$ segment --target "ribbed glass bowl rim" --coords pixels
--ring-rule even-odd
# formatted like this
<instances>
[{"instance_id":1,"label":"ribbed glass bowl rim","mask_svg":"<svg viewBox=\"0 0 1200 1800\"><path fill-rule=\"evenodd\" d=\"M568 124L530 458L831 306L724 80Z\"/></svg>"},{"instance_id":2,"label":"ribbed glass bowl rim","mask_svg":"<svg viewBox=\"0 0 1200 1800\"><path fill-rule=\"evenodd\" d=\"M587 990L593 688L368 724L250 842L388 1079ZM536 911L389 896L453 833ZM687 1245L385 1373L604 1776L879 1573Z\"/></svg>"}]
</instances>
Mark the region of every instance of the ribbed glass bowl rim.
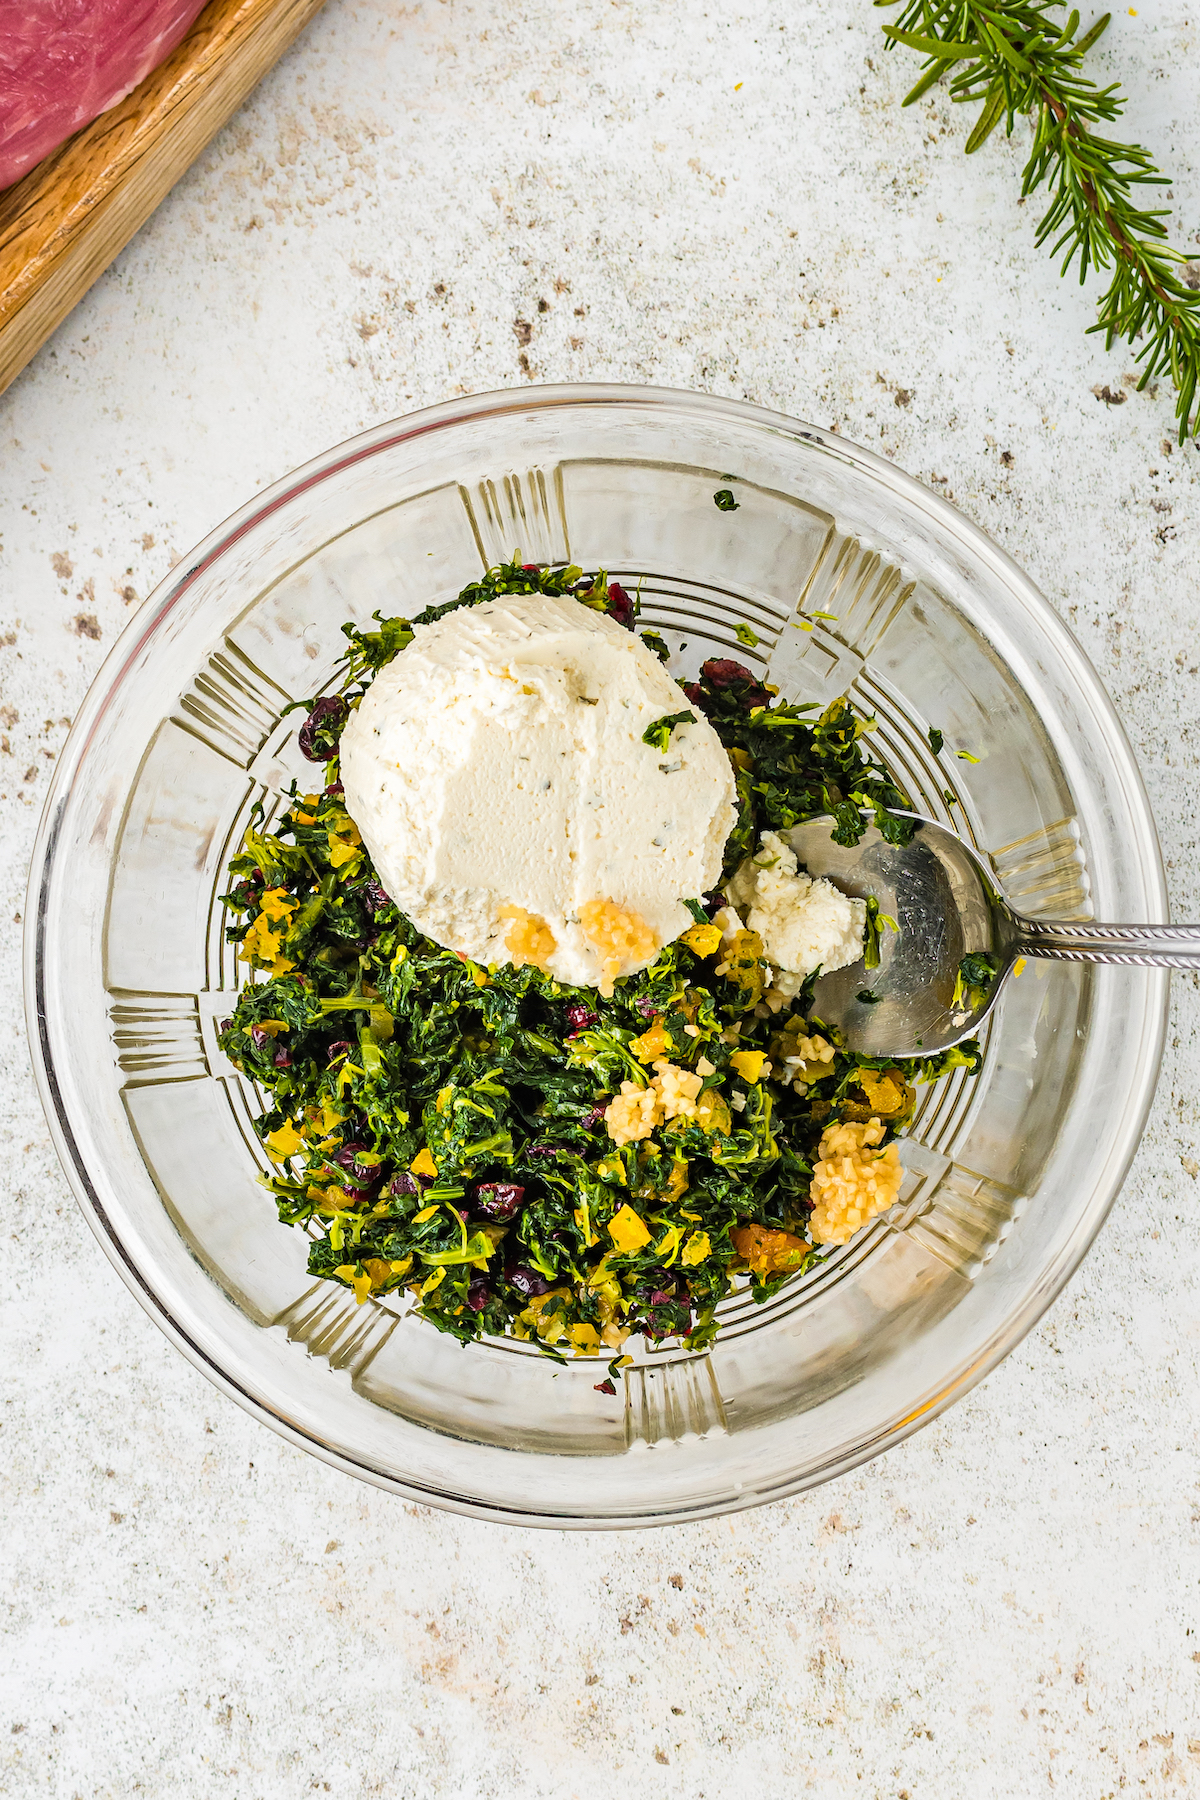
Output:
<instances>
[{"instance_id":1,"label":"ribbed glass bowl rim","mask_svg":"<svg viewBox=\"0 0 1200 1800\"><path fill-rule=\"evenodd\" d=\"M153 1289L151 1272L135 1266L107 1219L103 1202L76 1148L41 1005L45 974L44 901L50 883L67 875L55 862L57 829L67 799L85 768L89 745L126 676L200 575L274 512L338 473L392 446L488 418L575 407L654 410L778 434L831 454L891 494L986 565L1037 622L1104 726L1107 749L1119 766L1130 809L1140 813L1142 870L1147 888L1147 922L1168 918L1165 876L1154 819L1139 769L1112 702L1088 658L1043 595L1012 559L957 509L885 459L831 431L753 404L686 390L623 384L564 383L508 389L447 401L370 428L307 462L247 502L184 557L142 604L105 659L79 709L51 779L34 845L24 920L24 976L26 1019L35 1080L57 1152L78 1205L110 1261L139 1303L174 1345L219 1389L280 1436L338 1469L411 1500L480 1519L552 1529L635 1529L737 1510L742 1503L696 1507L662 1517L539 1515L513 1512L455 1495L436 1493L373 1469L296 1428L253 1395L192 1340ZM1148 1053L1131 1075L1122 1140L1113 1147L1105 1190L1093 1194L1069 1240L982 1352L929 1404L821 1468L756 1493L749 1505L785 1498L851 1471L929 1423L991 1372L1036 1324L1081 1264L1119 1192L1143 1133L1158 1079L1169 1009L1169 985L1162 973L1146 972L1159 988L1157 1027Z\"/></svg>"}]
</instances>

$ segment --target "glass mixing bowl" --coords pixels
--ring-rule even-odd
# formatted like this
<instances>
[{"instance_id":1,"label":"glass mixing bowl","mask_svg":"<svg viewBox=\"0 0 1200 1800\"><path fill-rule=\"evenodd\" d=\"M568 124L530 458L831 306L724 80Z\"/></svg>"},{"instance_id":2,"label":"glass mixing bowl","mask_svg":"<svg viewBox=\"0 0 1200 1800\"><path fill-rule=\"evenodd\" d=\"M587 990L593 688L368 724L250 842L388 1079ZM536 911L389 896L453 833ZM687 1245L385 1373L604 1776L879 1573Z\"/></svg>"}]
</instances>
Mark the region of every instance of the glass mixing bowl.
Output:
<instances>
[{"instance_id":1,"label":"glass mixing bowl","mask_svg":"<svg viewBox=\"0 0 1200 1800\"><path fill-rule=\"evenodd\" d=\"M743 1508L823 1482L897 1442L984 1376L1040 1317L1084 1255L1116 1194L1142 1131L1158 1068L1168 997L1164 972L1033 963L1007 987L987 1040L983 1074L927 1088L902 1150L906 1182L895 1209L762 1307L735 1296L711 1355L640 1345L615 1401L594 1391L604 1363L583 1357L560 1369L517 1342L463 1348L405 1312L307 1277L304 1236L277 1223L251 1121L258 1097L218 1051L214 1027L232 1008L238 972L222 936L222 874L256 802L273 812L291 775L311 785L285 705L333 681L343 620L419 611L506 557L599 565L642 594L645 621L663 630L681 674L716 652L767 670L788 697L822 703L844 692L878 720L877 744L921 811L952 822L991 855L1001 884L1026 913L1153 921L1168 917L1156 830L1129 746L1097 677L1059 619L1011 561L951 507L883 460L820 430L744 404L653 389L557 386L453 402L378 428L327 454L255 499L183 562L133 619L90 691L59 762L35 854L27 926L28 1009L35 1067L58 1151L88 1220L129 1287L169 1337L223 1390L294 1443L393 1492L482 1517L541 1526L644 1526ZM719 487L734 489L738 511L713 505ZM732 629L744 620L760 640L747 650ZM928 726L944 730L947 752L933 756Z\"/></svg>"}]
</instances>

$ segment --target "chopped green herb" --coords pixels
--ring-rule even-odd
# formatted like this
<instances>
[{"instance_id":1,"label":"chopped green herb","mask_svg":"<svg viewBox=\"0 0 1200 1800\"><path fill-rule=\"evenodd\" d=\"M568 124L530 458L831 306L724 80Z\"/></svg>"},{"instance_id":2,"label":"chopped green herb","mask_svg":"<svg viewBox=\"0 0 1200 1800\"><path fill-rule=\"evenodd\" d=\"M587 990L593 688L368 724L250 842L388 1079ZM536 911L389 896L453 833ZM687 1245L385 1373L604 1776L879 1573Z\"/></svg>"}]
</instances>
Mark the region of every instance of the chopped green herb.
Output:
<instances>
[{"instance_id":1,"label":"chopped green herb","mask_svg":"<svg viewBox=\"0 0 1200 1800\"><path fill-rule=\"evenodd\" d=\"M747 624L743 622L734 625L734 633L740 643L751 648L756 647L760 640L758 634Z\"/></svg>"},{"instance_id":2,"label":"chopped green herb","mask_svg":"<svg viewBox=\"0 0 1200 1800\"><path fill-rule=\"evenodd\" d=\"M984 1005L990 993L997 971L997 960L988 952L972 952L963 958L957 971L955 987L951 1003L951 1011L963 1009L969 1012L975 1012Z\"/></svg>"},{"instance_id":3,"label":"chopped green herb","mask_svg":"<svg viewBox=\"0 0 1200 1800\"><path fill-rule=\"evenodd\" d=\"M671 733L676 726L684 724L693 724L697 723L695 713L689 710L684 710L677 713L665 715L652 723L642 734L642 742L662 752L667 750Z\"/></svg>"},{"instance_id":4,"label":"chopped green herb","mask_svg":"<svg viewBox=\"0 0 1200 1800\"><path fill-rule=\"evenodd\" d=\"M720 510L727 512L740 509L740 503L736 501L732 491L726 487L715 492L713 497L716 507Z\"/></svg>"},{"instance_id":5,"label":"chopped green herb","mask_svg":"<svg viewBox=\"0 0 1200 1800\"><path fill-rule=\"evenodd\" d=\"M899 933L899 927L895 919L880 910L878 901L873 895L866 899L866 922L864 930L864 966L869 970L879 966L881 933L884 928Z\"/></svg>"},{"instance_id":6,"label":"chopped green herb","mask_svg":"<svg viewBox=\"0 0 1200 1800\"><path fill-rule=\"evenodd\" d=\"M868 1005L875 1005L881 1003L883 996L870 989L865 988L858 991L856 998L860 1003Z\"/></svg>"},{"instance_id":7,"label":"chopped green herb","mask_svg":"<svg viewBox=\"0 0 1200 1800\"><path fill-rule=\"evenodd\" d=\"M651 649L661 662L665 663L669 660L670 652L668 645L659 633L651 629L647 629L640 632L641 641Z\"/></svg>"},{"instance_id":8,"label":"chopped green herb","mask_svg":"<svg viewBox=\"0 0 1200 1800\"><path fill-rule=\"evenodd\" d=\"M977 764L980 760L979 756L965 750L960 750L955 753L958 758L972 764Z\"/></svg>"},{"instance_id":9,"label":"chopped green herb","mask_svg":"<svg viewBox=\"0 0 1200 1800\"><path fill-rule=\"evenodd\" d=\"M939 728L931 726L928 729L928 739L931 749L935 755L940 754L944 744L944 734Z\"/></svg>"}]
</instances>

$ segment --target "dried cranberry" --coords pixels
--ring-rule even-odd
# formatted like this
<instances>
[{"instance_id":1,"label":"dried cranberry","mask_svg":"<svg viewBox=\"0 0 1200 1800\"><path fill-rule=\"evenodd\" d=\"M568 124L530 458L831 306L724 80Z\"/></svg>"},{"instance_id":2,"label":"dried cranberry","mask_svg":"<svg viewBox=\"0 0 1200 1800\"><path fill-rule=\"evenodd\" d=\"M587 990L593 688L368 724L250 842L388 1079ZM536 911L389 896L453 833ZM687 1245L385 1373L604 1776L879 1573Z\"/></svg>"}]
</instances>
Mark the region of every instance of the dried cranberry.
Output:
<instances>
[{"instance_id":1,"label":"dried cranberry","mask_svg":"<svg viewBox=\"0 0 1200 1800\"><path fill-rule=\"evenodd\" d=\"M536 563L527 563L522 565L523 572L529 572L536 573L540 571L540 565Z\"/></svg>"},{"instance_id":2,"label":"dried cranberry","mask_svg":"<svg viewBox=\"0 0 1200 1800\"><path fill-rule=\"evenodd\" d=\"M339 798L343 796L344 792L344 788L342 783L339 781L326 786L323 791L325 797Z\"/></svg>"},{"instance_id":3,"label":"dried cranberry","mask_svg":"<svg viewBox=\"0 0 1200 1800\"><path fill-rule=\"evenodd\" d=\"M698 683L681 683L685 695L693 705L703 708L705 703L705 697Z\"/></svg>"},{"instance_id":4,"label":"dried cranberry","mask_svg":"<svg viewBox=\"0 0 1200 1800\"><path fill-rule=\"evenodd\" d=\"M702 677L714 688L723 689L737 683L754 681L753 673L747 667L732 659L724 658L713 658L705 661L701 668Z\"/></svg>"},{"instance_id":5,"label":"dried cranberry","mask_svg":"<svg viewBox=\"0 0 1200 1800\"><path fill-rule=\"evenodd\" d=\"M656 1267L642 1273L637 1284L639 1290L647 1289L669 1291L668 1298L674 1295L676 1283L670 1272L661 1267Z\"/></svg>"},{"instance_id":6,"label":"dried cranberry","mask_svg":"<svg viewBox=\"0 0 1200 1800\"><path fill-rule=\"evenodd\" d=\"M417 1195L421 1192L417 1179L410 1172L404 1171L395 1175L389 1184L388 1191L391 1196L398 1197Z\"/></svg>"},{"instance_id":7,"label":"dried cranberry","mask_svg":"<svg viewBox=\"0 0 1200 1800\"><path fill-rule=\"evenodd\" d=\"M651 1307L657 1307L672 1302L675 1297L673 1288L669 1291L661 1289L655 1289L650 1296Z\"/></svg>"},{"instance_id":8,"label":"dried cranberry","mask_svg":"<svg viewBox=\"0 0 1200 1800\"><path fill-rule=\"evenodd\" d=\"M232 1026L232 1018L227 1018L220 1022L218 1028L218 1032L222 1035L231 1030Z\"/></svg>"},{"instance_id":9,"label":"dried cranberry","mask_svg":"<svg viewBox=\"0 0 1200 1800\"><path fill-rule=\"evenodd\" d=\"M272 1042L272 1036L261 1026L257 1024L252 1024L249 1032L254 1048L261 1053L265 1052Z\"/></svg>"},{"instance_id":10,"label":"dried cranberry","mask_svg":"<svg viewBox=\"0 0 1200 1800\"><path fill-rule=\"evenodd\" d=\"M633 1001L633 1006L645 1020L649 1020L654 1016L656 1009L653 1001L646 997L639 997Z\"/></svg>"},{"instance_id":11,"label":"dried cranberry","mask_svg":"<svg viewBox=\"0 0 1200 1800\"><path fill-rule=\"evenodd\" d=\"M335 1153L334 1160L347 1174L351 1182L357 1187L366 1189L375 1186L382 1180L382 1167L376 1164L360 1164L359 1159L364 1153L368 1153L366 1144L353 1142L345 1145Z\"/></svg>"},{"instance_id":12,"label":"dried cranberry","mask_svg":"<svg viewBox=\"0 0 1200 1800\"><path fill-rule=\"evenodd\" d=\"M598 1022L599 1015L592 1009L585 1004L577 1002L570 1005L566 1008L566 1017L575 1032L588 1029Z\"/></svg>"},{"instance_id":13,"label":"dried cranberry","mask_svg":"<svg viewBox=\"0 0 1200 1800\"><path fill-rule=\"evenodd\" d=\"M589 1131L605 1117L605 1107L594 1107L581 1121L582 1128Z\"/></svg>"},{"instance_id":14,"label":"dried cranberry","mask_svg":"<svg viewBox=\"0 0 1200 1800\"><path fill-rule=\"evenodd\" d=\"M492 1296L491 1289L489 1282L481 1276L476 1276L469 1284L467 1295L467 1304L474 1312L479 1313L484 1311Z\"/></svg>"},{"instance_id":15,"label":"dried cranberry","mask_svg":"<svg viewBox=\"0 0 1200 1800\"><path fill-rule=\"evenodd\" d=\"M701 903L710 917L727 906L726 896L720 890L715 890L701 895Z\"/></svg>"},{"instance_id":16,"label":"dried cranberry","mask_svg":"<svg viewBox=\"0 0 1200 1800\"><path fill-rule=\"evenodd\" d=\"M652 1308L648 1318L642 1327L643 1334L652 1339L683 1334L691 1325L690 1310L672 1303L662 1309Z\"/></svg>"},{"instance_id":17,"label":"dried cranberry","mask_svg":"<svg viewBox=\"0 0 1200 1800\"><path fill-rule=\"evenodd\" d=\"M619 624L630 630L634 627L635 612L633 600L619 583L612 582L608 583L608 597L607 610L609 615Z\"/></svg>"},{"instance_id":18,"label":"dried cranberry","mask_svg":"<svg viewBox=\"0 0 1200 1800\"><path fill-rule=\"evenodd\" d=\"M594 1391L600 1392L609 1396L615 1397L616 1393L616 1389L611 1379L607 1379L602 1382L594 1385Z\"/></svg>"},{"instance_id":19,"label":"dried cranberry","mask_svg":"<svg viewBox=\"0 0 1200 1800\"><path fill-rule=\"evenodd\" d=\"M701 675L713 689L721 690L746 683L745 691L740 697L747 708L769 705L770 696L747 667L731 659L717 658L705 661L701 668Z\"/></svg>"},{"instance_id":20,"label":"dried cranberry","mask_svg":"<svg viewBox=\"0 0 1200 1800\"><path fill-rule=\"evenodd\" d=\"M549 1159L558 1157L569 1153L567 1146L556 1143L535 1143L526 1145L523 1154L527 1158Z\"/></svg>"},{"instance_id":21,"label":"dried cranberry","mask_svg":"<svg viewBox=\"0 0 1200 1800\"><path fill-rule=\"evenodd\" d=\"M330 1044L327 1049L327 1062L331 1064L350 1054L351 1048L350 1042L345 1040L339 1040Z\"/></svg>"},{"instance_id":22,"label":"dried cranberry","mask_svg":"<svg viewBox=\"0 0 1200 1800\"><path fill-rule=\"evenodd\" d=\"M373 915L384 908L393 904L390 897L375 878L371 876L358 891L369 907Z\"/></svg>"},{"instance_id":23,"label":"dried cranberry","mask_svg":"<svg viewBox=\"0 0 1200 1800\"><path fill-rule=\"evenodd\" d=\"M524 1202L525 1190L523 1186L509 1183L480 1183L475 1188L473 1198L474 1210L494 1222L507 1222L513 1218Z\"/></svg>"},{"instance_id":24,"label":"dried cranberry","mask_svg":"<svg viewBox=\"0 0 1200 1800\"><path fill-rule=\"evenodd\" d=\"M506 1271L506 1281L527 1299L548 1293L551 1284L538 1272L526 1265L518 1265L510 1266Z\"/></svg>"},{"instance_id":25,"label":"dried cranberry","mask_svg":"<svg viewBox=\"0 0 1200 1800\"><path fill-rule=\"evenodd\" d=\"M286 1046L281 1046L276 1051L274 1057L274 1066L281 1069L292 1067L292 1057Z\"/></svg>"},{"instance_id":26,"label":"dried cranberry","mask_svg":"<svg viewBox=\"0 0 1200 1800\"><path fill-rule=\"evenodd\" d=\"M298 741L302 754L310 761L325 762L337 755L339 738L350 713L346 701L339 696L324 696L315 702L298 734Z\"/></svg>"}]
</instances>

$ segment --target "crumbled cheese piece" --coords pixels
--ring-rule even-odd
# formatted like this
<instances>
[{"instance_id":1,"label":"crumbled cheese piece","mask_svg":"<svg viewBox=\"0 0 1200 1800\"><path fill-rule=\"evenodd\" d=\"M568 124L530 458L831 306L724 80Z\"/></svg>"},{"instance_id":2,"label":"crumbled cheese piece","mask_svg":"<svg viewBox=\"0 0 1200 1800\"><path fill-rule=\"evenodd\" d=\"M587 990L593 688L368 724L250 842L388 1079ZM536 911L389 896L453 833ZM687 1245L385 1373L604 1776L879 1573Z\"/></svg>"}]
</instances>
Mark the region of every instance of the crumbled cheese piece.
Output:
<instances>
[{"instance_id":1,"label":"crumbled cheese piece","mask_svg":"<svg viewBox=\"0 0 1200 1800\"><path fill-rule=\"evenodd\" d=\"M731 906L724 906L715 914L712 923L720 929L722 943L728 946L733 943L738 933L744 929L744 922L735 908Z\"/></svg>"},{"instance_id":2,"label":"crumbled cheese piece","mask_svg":"<svg viewBox=\"0 0 1200 1800\"><path fill-rule=\"evenodd\" d=\"M826 879L799 872L795 854L776 833L764 832L756 855L744 862L726 888L731 901L746 913L748 928L761 936L767 961L778 971L772 985L786 996L779 975L806 977L819 968L826 974L856 962L862 954L866 912L866 902L844 895Z\"/></svg>"},{"instance_id":3,"label":"crumbled cheese piece","mask_svg":"<svg viewBox=\"0 0 1200 1800\"><path fill-rule=\"evenodd\" d=\"M830 1125L822 1134L810 1189L813 1210L808 1226L815 1243L844 1244L865 1224L892 1205L898 1197L903 1175L895 1142L879 1150L886 1131L878 1117L867 1122Z\"/></svg>"},{"instance_id":4,"label":"crumbled cheese piece","mask_svg":"<svg viewBox=\"0 0 1200 1800\"><path fill-rule=\"evenodd\" d=\"M517 938L518 953L572 986L605 986L651 961L659 949L696 925L684 898L708 891L719 878L724 844L736 815L735 777L719 738L703 711L671 732L670 775L644 733L656 720L680 710L680 688L641 638L574 598L507 594L415 627L414 640L379 672L341 734L340 776L355 829L330 846L335 865L361 859L360 832L385 890L423 932L484 968L511 958L510 906L545 924L546 940Z\"/></svg>"}]
</instances>

